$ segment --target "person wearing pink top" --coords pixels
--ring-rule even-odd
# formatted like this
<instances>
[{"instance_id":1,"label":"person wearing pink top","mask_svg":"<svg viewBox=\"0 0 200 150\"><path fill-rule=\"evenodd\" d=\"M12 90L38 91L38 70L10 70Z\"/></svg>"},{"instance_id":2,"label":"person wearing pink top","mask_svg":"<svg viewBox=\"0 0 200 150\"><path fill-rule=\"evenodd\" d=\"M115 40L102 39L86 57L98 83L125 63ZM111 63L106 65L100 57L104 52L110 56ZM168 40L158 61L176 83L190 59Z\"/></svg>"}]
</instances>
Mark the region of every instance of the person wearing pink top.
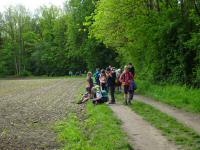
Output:
<instances>
[{"instance_id":1,"label":"person wearing pink top","mask_svg":"<svg viewBox=\"0 0 200 150\"><path fill-rule=\"evenodd\" d=\"M124 72L122 73L120 77L120 81L124 87L124 96L126 106L129 102L129 104L131 103L131 99L128 99L128 93L129 95L133 94L129 92L130 90L129 91L131 84L131 83L133 80L133 75L130 71L129 73L129 69L128 66L125 66L124 68Z\"/></svg>"}]
</instances>

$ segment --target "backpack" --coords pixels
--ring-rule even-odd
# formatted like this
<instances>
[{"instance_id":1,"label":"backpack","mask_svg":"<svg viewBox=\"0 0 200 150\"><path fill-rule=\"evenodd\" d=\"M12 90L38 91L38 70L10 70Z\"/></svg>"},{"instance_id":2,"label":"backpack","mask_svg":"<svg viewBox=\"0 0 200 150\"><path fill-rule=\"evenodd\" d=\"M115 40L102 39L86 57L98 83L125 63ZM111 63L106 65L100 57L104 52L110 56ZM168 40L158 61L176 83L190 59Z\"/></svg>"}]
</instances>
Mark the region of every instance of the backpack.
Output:
<instances>
[{"instance_id":1,"label":"backpack","mask_svg":"<svg viewBox=\"0 0 200 150\"><path fill-rule=\"evenodd\" d=\"M97 71L94 75L94 77L96 81L99 80L100 76L100 73L98 72Z\"/></svg>"},{"instance_id":2,"label":"backpack","mask_svg":"<svg viewBox=\"0 0 200 150\"><path fill-rule=\"evenodd\" d=\"M128 90L137 90L137 86L135 81L133 79L130 84L130 89Z\"/></svg>"}]
</instances>

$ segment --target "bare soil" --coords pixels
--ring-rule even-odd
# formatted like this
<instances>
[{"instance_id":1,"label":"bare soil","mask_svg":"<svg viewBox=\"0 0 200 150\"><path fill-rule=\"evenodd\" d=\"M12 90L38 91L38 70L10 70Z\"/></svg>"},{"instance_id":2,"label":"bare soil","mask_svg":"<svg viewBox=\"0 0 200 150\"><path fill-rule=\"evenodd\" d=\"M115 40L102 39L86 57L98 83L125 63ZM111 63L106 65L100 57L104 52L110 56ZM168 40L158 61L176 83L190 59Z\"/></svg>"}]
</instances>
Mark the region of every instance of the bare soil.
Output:
<instances>
[{"instance_id":1,"label":"bare soil","mask_svg":"<svg viewBox=\"0 0 200 150\"><path fill-rule=\"evenodd\" d=\"M70 112L75 111L76 107L73 103L75 94L76 95L79 88L83 83L83 80L79 79L36 79L32 80L0 80L0 150L42 150L46 149L50 150L57 149L61 146L61 143L58 143L56 137L57 136L52 127L58 120L62 119Z\"/></svg>"},{"instance_id":2,"label":"bare soil","mask_svg":"<svg viewBox=\"0 0 200 150\"><path fill-rule=\"evenodd\" d=\"M162 135L160 131L153 127L148 123L145 121L138 115L129 108L126 106L125 106L117 104L115 105L110 105L110 106L113 111L123 123L123 128L126 132L129 138L129 142L134 148L134 150L177 150L178 148L175 144L170 142Z\"/></svg>"},{"instance_id":3,"label":"bare soil","mask_svg":"<svg viewBox=\"0 0 200 150\"><path fill-rule=\"evenodd\" d=\"M48 79L4 80L0 80L0 150L51 150L58 149L63 145L56 140L57 135L52 128L56 122L63 119L68 113L79 110L84 111L84 108L73 104L75 96L79 90L79 87L83 85L83 79ZM129 137L129 141L133 146L135 150L177 150L178 148L175 144L170 142L163 136L159 130L153 127L134 112L127 107L118 104L109 106L122 121L124 130L126 131ZM199 133L200 133L200 116L196 114L185 112L153 100L139 95L135 95L135 99L149 104L174 117L179 121L189 126Z\"/></svg>"},{"instance_id":4,"label":"bare soil","mask_svg":"<svg viewBox=\"0 0 200 150\"><path fill-rule=\"evenodd\" d=\"M139 95L135 95L134 98L138 101L140 101L153 106L154 107L167 114L175 118L180 122L195 130L199 135L200 133L200 115L198 114L187 112L176 108L162 103L158 101L152 100L154 99L149 98Z\"/></svg>"}]
</instances>

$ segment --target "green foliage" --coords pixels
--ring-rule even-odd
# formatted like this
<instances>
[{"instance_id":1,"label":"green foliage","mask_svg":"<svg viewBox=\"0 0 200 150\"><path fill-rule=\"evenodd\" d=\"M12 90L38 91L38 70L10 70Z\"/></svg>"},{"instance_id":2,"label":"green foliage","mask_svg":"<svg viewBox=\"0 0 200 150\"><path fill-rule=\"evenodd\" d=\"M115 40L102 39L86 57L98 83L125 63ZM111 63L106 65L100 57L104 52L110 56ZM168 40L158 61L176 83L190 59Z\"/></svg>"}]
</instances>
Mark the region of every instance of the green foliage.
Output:
<instances>
[{"instance_id":1,"label":"green foliage","mask_svg":"<svg viewBox=\"0 0 200 150\"><path fill-rule=\"evenodd\" d=\"M65 148L66 150L70 149L91 150L103 150L101 149L110 150L127 150L131 149L126 136L122 131L121 126L120 128L121 123L113 114L113 112L105 105L94 106L91 102L87 106L87 110L86 114L81 114L84 116L81 120L75 115L68 115L70 116L66 121L59 123L56 127L57 132L58 130L60 140L65 142Z\"/></svg>"},{"instance_id":2,"label":"green foliage","mask_svg":"<svg viewBox=\"0 0 200 150\"><path fill-rule=\"evenodd\" d=\"M200 140L200 136L191 129L180 123L175 119L174 118L167 115L149 105L145 104L141 102L134 102L134 104L130 106L131 108L154 126L159 129L160 129L163 134L167 136L167 137L170 141L174 141L176 144L181 146L183 148L181 149L194 150L198 150L200 149L200 145L199 140Z\"/></svg>"},{"instance_id":3,"label":"green foliage","mask_svg":"<svg viewBox=\"0 0 200 150\"><path fill-rule=\"evenodd\" d=\"M10 7L4 12L0 16L0 74L11 75L15 74L20 75L22 71L29 71L34 75L46 75L50 76L67 74L70 70L74 72L89 70L93 70L97 67L104 68L109 64L116 66L126 64L131 61L138 71L137 73L140 78L145 80L157 82L176 83L191 85L196 87L200 86L200 26L200 3L196 0L187 0L183 1L171 0L164 1L156 0L121 0L116 2L116 0L70 0L65 2L65 7L64 11L54 6L40 8L33 16L22 6Z\"/></svg>"},{"instance_id":4,"label":"green foliage","mask_svg":"<svg viewBox=\"0 0 200 150\"><path fill-rule=\"evenodd\" d=\"M94 71L97 68L105 68L110 65L118 67L116 66L118 65L117 60L114 59L116 58L118 54L110 48L106 48L104 44L102 43L100 43L96 40L92 38L93 39L87 39L87 40L84 46L84 56L86 56L85 58L88 68L89 68Z\"/></svg>"},{"instance_id":5,"label":"green foliage","mask_svg":"<svg viewBox=\"0 0 200 150\"><path fill-rule=\"evenodd\" d=\"M100 42L94 39L88 38L88 30L84 23L86 20L85 18L93 13L95 8L95 1L91 0L71 0L65 4L65 11L62 10L53 5L48 7L44 6L37 10L33 16L22 6L9 7L6 11L0 14L0 62L0 75L16 75L20 76L26 72L30 72L34 75L46 75L51 76L66 75L70 70L74 72L84 71L89 69L93 70L97 67L104 67L108 65L110 61L115 59L117 55L111 48L107 48ZM106 57L107 58L105 62L101 61ZM116 63L116 61L112 61L112 65Z\"/></svg>"},{"instance_id":6,"label":"green foliage","mask_svg":"<svg viewBox=\"0 0 200 150\"><path fill-rule=\"evenodd\" d=\"M1 59L0 62L0 74L3 75L9 75L14 74L13 65L14 67L14 60L12 59L13 55L13 52L10 51L11 46L10 43L7 43L7 45L5 45L5 48L1 49L0 54Z\"/></svg>"},{"instance_id":7,"label":"green foliage","mask_svg":"<svg viewBox=\"0 0 200 150\"><path fill-rule=\"evenodd\" d=\"M137 69L140 78L152 81L160 82L185 83L199 87L200 84L199 79L199 37L199 22L200 20L198 12L199 8L199 3L196 1L181 1L179 2L174 0L166 1L159 1L149 0L145 1L141 0L129 0L116 2L115 0L100 0L93 16L93 23L90 28L90 35L93 36L108 46L115 48L122 57L122 63L133 62Z\"/></svg>"},{"instance_id":8,"label":"green foliage","mask_svg":"<svg viewBox=\"0 0 200 150\"><path fill-rule=\"evenodd\" d=\"M145 81L137 80L138 89L136 90L140 93L151 97L157 100L173 106L186 110L187 111L200 113L200 103L199 99L200 95L200 90L198 89L189 88L185 86L173 85L158 85Z\"/></svg>"},{"instance_id":9,"label":"green foliage","mask_svg":"<svg viewBox=\"0 0 200 150\"><path fill-rule=\"evenodd\" d=\"M22 6L17 6L15 7L10 7L2 14L1 19L1 38L2 40L0 50L1 50L0 55L0 64L3 64L3 71L0 71L3 74L9 75L12 74L20 75L21 71L26 69L26 65L25 60L26 52L26 47L24 44L27 40L23 38L23 34L30 31L31 20L29 15L26 9Z\"/></svg>"},{"instance_id":10,"label":"green foliage","mask_svg":"<svg viewBox=\"0 0 200 150\"><path fill-rule=\"evenodd\" d=\"M68 36L68 41L70 49L71 54L74 59L78 58L78 60L82 59L84 61L80 63L85 63L88 69L92 70L93 72L97 67L100 68L104 68L109 65L112 59L112 64L116 64L117 66L117 62L115 61L115 57L118 55L110 48L106 48L104 44L100 42L93 38L89 38L88 35L88 29L89 25L87 24L91 14L93 14L93 13L95 9L95 5L97 0L83 0L85 1L77 0L70 0L69 3L70 10L69 13L69 22L68 27L69 29L67 34Z\"/></svg>"},{"instance_id":11,"label":"green foliage","mask_svg":"<svg viewBox=\"0 0 200 150\"><path fill-rule=\"evenodd\" d=\"M25 77L31 76L33 74L30 72L25 70L21 72L20 76Z\"/></svg>"},{"instance_id":12,"label":"green foliage","mask_svg":"<svg viewBox=\"0 0 200 150\"><path fill-rule=\"evenodd\" d=\"M64 149L68 150L72 149L76 150L77 149L81 149L83 150L88 149L92 149L87 143L82 129L79 121L75 114L71 114L69 118L65 121L61 122L57 125L55 129L59 134L59 140L66 142Z\"/></svg>"}]
</instances>

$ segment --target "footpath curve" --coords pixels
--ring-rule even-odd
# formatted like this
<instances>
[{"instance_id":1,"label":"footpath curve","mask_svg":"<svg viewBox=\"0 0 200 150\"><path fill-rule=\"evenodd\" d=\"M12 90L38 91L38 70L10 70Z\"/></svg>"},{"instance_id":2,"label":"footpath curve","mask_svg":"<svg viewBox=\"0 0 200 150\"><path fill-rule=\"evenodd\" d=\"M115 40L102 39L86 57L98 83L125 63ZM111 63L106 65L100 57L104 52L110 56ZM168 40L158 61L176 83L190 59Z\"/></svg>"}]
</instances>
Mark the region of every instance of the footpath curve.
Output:
<instances>
[{"instance_id":1,"label":"footpath curve","mask_svg":"<svg viewBox=\"0 0 200 150\"><path fill-rule=\"evenodd\" d=\"M144 96L139 95L135 95L134 98L137 101L143 102L150 105L171 116L177 119L177 121L186 125L194 130L199 134L200 134L200 115L184 111L168 105Z\"/></svg>"}]
</instances>

